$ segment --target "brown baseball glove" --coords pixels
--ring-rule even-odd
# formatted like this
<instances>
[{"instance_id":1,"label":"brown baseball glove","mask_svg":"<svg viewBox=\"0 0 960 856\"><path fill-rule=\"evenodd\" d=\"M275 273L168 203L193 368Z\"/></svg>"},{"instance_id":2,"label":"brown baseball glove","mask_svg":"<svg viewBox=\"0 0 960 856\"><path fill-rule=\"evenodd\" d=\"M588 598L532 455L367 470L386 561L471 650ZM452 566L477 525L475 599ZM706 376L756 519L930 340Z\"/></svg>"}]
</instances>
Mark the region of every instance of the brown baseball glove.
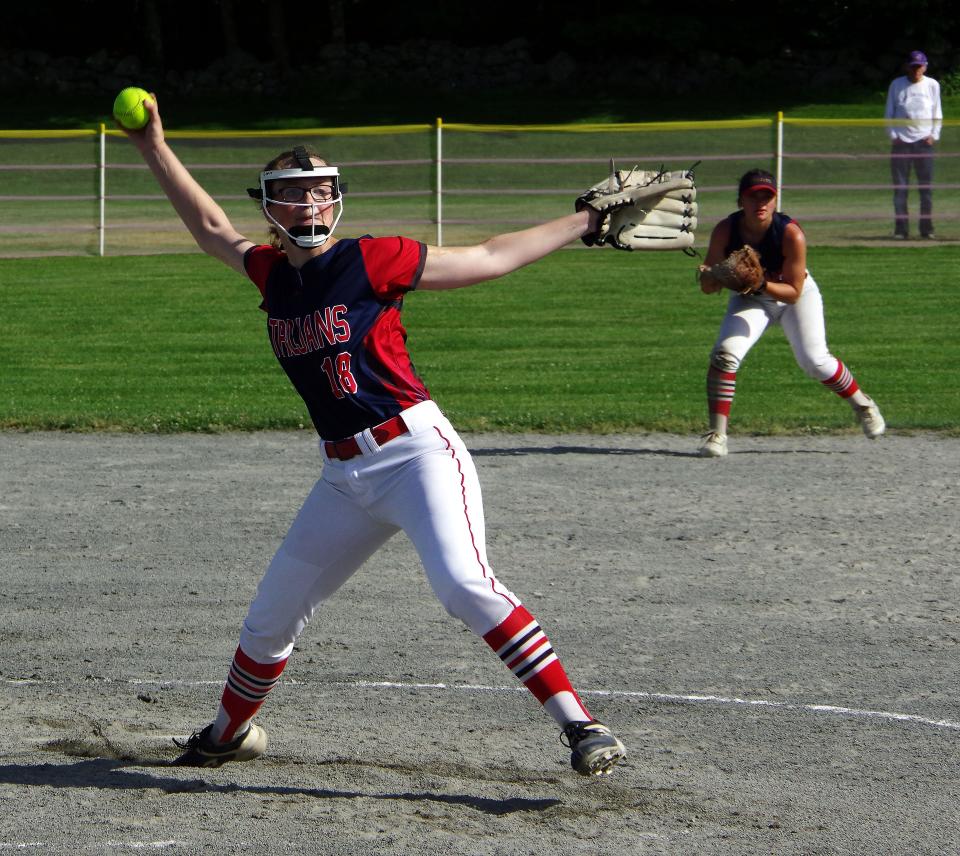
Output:
<instances>
[{"instance_id":1,"label":"brown baseball glove","mask_svg":"<svg viewBox=\"0 0 960 856\"><path fill-rule=\"evenodd\" d=\"M726 258L712 266L701 265L699 269L700 284L718 286L735 291L744 295L756 294L764 290L765 284L765 276L759 256L752 247L747 245L733 252Z\"/></svg>"}]
</instances>

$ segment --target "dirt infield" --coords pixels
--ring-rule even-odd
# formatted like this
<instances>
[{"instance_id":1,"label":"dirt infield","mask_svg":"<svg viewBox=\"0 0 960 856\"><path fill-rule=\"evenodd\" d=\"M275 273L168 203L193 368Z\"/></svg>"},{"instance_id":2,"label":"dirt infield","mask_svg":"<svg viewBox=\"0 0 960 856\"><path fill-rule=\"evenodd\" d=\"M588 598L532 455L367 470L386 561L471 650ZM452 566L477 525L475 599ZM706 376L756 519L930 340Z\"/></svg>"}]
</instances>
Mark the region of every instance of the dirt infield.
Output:
<instances>
[{"instance_id":1,"label":"dirt infield","mask_svg":"<svg viewBox=\"0 0 960 856\"><path fill-rule=\"evenodd\" d=\"M304 432L177 436L0 433L0 552L3 567L0 732L0 851L109 853L143 849L177 853L454 854L551 854L958 853L960 706L957 541L960 440L932 436L732 438L729 459L699 460L694 437L468 435L484 487L491 563L540 620L589 707L618 731L631 754L608 780L585 780L573 774L554 725L483 644L440 609L404 536L396 537L316 616L258 720L271 736L266 758L209 772L167 767L173 742L211 718L256 581L320 469L313 438Z\"/></svg>"}]
</instances>

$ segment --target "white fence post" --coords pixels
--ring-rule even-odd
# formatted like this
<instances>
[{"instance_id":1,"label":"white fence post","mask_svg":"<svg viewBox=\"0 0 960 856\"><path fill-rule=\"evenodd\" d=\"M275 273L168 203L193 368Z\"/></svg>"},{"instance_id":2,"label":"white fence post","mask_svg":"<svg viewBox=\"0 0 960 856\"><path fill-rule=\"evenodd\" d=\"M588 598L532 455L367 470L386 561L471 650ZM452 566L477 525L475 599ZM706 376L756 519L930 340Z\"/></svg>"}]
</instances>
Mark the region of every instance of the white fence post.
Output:
<instances>
[{"instance_id":1,"label":"white fence post","mask_svg":"<svg viewBox=\"0 0 960 856\"><path fill-rule=\"evenodd\" d=\"M776 182L778 191L776 199L776 210L781 212L782 196L783 149L783 112L778 110L777 119L776 144L775 164Z\"/></svg>"},{"instance_id":2,"label":"white fence post","mask_svg":"<svg viewBox=\"0 0 960 856\"><path fill-rule=\"evenodd\" d=\"M442 238L442 118L438 117L436 120L436 243L438 247L443 247Z\"/></svg>"},{"instance_id":3,"label":"white fence post","mask_svg":"<svg viewBox=\"0 0 960 856\"><path fill-rule=\"evenodd\" d=\"M106 131L105 125L101 122L100 127L99 177L99 254L101 257L105 255L105 191Z\"/></svg>"}]
</instances>

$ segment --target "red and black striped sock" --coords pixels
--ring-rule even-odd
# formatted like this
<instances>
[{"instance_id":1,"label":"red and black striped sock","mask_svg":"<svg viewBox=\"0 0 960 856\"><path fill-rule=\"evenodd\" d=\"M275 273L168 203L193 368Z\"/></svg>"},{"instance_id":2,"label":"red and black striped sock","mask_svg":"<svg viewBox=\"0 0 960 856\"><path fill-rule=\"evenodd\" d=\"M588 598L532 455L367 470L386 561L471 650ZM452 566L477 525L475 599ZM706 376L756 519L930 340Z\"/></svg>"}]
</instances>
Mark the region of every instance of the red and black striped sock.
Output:
<instances>
[{"instance_id":1,"label":"red and black striped sock","mask_svg":"<svg viewBox=\"0 0 960 856\"><path fill-rule=\"evenodd\" d=\"M263 664L254 661L238 647L233 660L221 701L221 706L214 728L214 732L220 742L229 742L245 729L246 724L252 719L265 700L267 695L277 683L287 661L286 659L275 663Z\"/></svg>"},{"instance_id":2,"label":"red and black striped sock","mask_svg":"<svg viewBox=\"0 0 960 856\"><path fill-rule=\"evenodd\" d=\"M500 624L484 635L484 639L513 673L530 691L558 723L563 726L572 721L591 720L591 716L577 695L547 637L534 617L522 606L518 606Z\"/></svg>"}]
</instances>

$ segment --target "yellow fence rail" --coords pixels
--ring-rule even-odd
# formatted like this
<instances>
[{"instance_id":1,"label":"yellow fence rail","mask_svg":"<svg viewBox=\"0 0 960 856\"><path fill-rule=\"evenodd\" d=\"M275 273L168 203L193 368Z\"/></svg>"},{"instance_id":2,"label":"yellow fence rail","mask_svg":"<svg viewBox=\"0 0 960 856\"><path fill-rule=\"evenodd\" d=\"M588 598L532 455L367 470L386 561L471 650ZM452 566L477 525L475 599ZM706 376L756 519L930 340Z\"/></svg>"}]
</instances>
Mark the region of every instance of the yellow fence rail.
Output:
<instances>
[{"instance_id":1,"label":"yellow fence rail","mask_svg":"<svg viewBox=\"0 0 960 856\"><path fill-rule=\"evenodd\" d=\"M311 145L345 170L350 190L341 231L406 234L436 244L469 242L565 213L576 195L605 175L611 156L620 164L685 168L696 163L702 224L697 244L705 243L709 225L734 208L736 180L747 168L760 167L774 171L781 183L780 203L820 242L873 244L892 237L890 147L887 120L792 118L780 114L769 118L689 122L546 124L537 125L445 123L233 131L166 131L171 146L240 228L253 237L265 231L262 216L243 192L277 151L302 142ZM109 254L190 251L193 244L122 131L102 126L88 129L0 131L0 232L5 236L0 255ZM936 155L935 189L937 230L945 240L960 240L960 120L944 120Z\"/></svg>"}]
</instances>

